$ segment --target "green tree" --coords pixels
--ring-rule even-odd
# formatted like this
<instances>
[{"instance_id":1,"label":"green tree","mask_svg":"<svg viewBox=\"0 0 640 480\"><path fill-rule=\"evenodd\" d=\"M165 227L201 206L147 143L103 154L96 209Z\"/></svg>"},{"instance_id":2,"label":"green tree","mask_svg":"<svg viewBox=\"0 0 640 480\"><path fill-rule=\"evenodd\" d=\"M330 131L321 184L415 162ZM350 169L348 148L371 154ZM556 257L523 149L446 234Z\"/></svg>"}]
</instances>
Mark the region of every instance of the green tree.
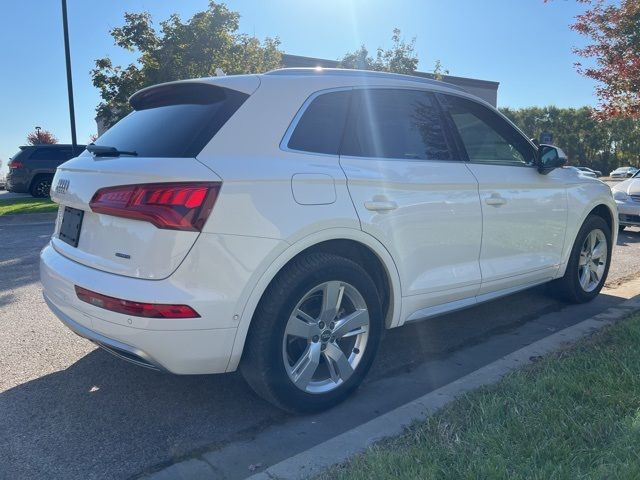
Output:
<instances>
[{"instance_id":1,"label":"green tree","mask_svg":"<svg viewBox=\"0 0 640 480\"><path fill-rule=\"evenodd\" d=\"M382 71L406 74L411 74L416 71L418 63L418 58L415 52L415 37L408 43L402 38L400 29L394 28L392 38L392 47L386 50L378 46L375 58L371 57L367 48L364 44L356 51L344 55L339 64L340 68Z\"/></svg>"},{"instance_id":2,"label":"green tree","mask_svg":"<svg viewBox=\"0 0 640 480\"><path fill-rule=\"evenodd\" d=\"M107 126L111 126L131 110L127 99L136 91L146 86L181 79L214 76L219 69L228 74L257 73L280 67L282 53L279 49L279 38L266 38L262 43L256 38L238 32L240 15L223 4L210 0L207 10L197 13L184 22L176 13L159 23L159 29L155 28L151 16L148 12L124 14L124 26L113 28L110 33L117 46L138 54L137 62L124 66L114 65L109 57L98 59L92 72L93 85L99 89L102 100L96 109L98 116Z\"/></svg>"},{"instance_id":3,"label":"green tree","mask_svg":"<svg viewBox=\"0 0 640 480\"><path fill-rule=\"evenodd\" d=\"M553 132L554 143L562 148L567 154L570 164L588 166L607 173L620 165L637 165L640 159L640 121L626 118L599 119L594 113L594 109L590 107L572 108L560 108L553 106L546 107L531 107L519 109L504 108L500 110L526 134L533 138L538 138L543 131Z\"/></svg>"}]
</instances>

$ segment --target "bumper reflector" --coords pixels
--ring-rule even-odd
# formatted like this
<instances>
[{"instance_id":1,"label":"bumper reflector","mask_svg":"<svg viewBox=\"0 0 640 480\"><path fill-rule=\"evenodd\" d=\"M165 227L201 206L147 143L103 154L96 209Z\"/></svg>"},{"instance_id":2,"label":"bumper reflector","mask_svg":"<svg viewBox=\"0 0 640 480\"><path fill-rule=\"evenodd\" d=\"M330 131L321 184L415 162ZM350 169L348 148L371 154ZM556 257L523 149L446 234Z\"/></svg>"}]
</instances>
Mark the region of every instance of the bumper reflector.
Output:
<instances>
[{"instance_id":1,"label":"bumper reflector","mask_svg":"<svg viewBox=\"0 0 640 480\"><path fill-rule=\"evenodd\" d=\"M200 316L194 309L187 305L163 304L156 304L136 302L107 296L88 290L78 286L74 286L78 298L83 301L99 308L127 315L149 318L199 318Z\"/></svg>"}]
</instances>

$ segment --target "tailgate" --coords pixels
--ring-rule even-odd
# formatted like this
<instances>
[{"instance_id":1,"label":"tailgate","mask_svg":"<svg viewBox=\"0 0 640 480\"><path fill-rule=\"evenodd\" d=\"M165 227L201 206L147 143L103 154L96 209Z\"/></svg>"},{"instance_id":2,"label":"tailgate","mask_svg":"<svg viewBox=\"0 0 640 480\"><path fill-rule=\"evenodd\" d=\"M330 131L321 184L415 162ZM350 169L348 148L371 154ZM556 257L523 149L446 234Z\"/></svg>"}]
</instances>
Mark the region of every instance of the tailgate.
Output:
<instances>
[{"instance_id":1,"label":"tailgate","mask_svg":"<svg viewBox=\"0 0 640 480\"><path fill-rule=\"evenodd\" d=\"M168 277L177 268L197 239L199 232L162 229L148 222L95 213L91 211L89 203L98 189L111 186L168 182L215 181L221 180L214 173L194 158L94 157L86 153L60 166L53 180L51 194L54 201L60 204L59 214L52 240L53 247L63 255L83 265L116 274L147 279L162 279ZM76 248L60 238L61 221L65 206L84 211Z\"/></svg>"}]
</instances>

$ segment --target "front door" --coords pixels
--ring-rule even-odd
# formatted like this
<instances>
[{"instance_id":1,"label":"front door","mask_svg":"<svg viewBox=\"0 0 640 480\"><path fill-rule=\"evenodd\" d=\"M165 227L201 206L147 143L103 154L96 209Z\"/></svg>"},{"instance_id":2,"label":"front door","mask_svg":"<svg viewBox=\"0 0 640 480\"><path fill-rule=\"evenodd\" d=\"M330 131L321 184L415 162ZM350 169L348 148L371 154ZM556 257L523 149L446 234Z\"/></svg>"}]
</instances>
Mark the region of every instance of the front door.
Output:
<instances>
[{"instance_id":1,"label":"front door","mask_svg":"<svg viewBox=\"0 0 640 480\"><path fill-rule=\"evenodd\" d=\"M477 181L456 153L451 134L444 127L444 119L433 94L419 90L378 88L354 89L351 111L341 151L340 161L348 180L348 187L364 231L378 239L390 251L400 274L405 318L418 310L466 298L474 299L481 281L479 263L482 223Z\"/></svg>"},{"instance_id":2,"label":"front door","mask_svg":"<svg viewBox=\"0 0 640 480\"><path fill-rule=\"evenodd\" d=\"M567 218L567 196L561 170L553 171L546 175L539 174L534 164L536 148L515 128L499 114L478 102L452 95L441 95L440 99L447 108L455 131L459 134L459 139L467 153L468 169L478 181L483 219L482 246L480 260L482 275L482 285L480 295L553 279L561 262Z\"/></svg>"}]
</instances>

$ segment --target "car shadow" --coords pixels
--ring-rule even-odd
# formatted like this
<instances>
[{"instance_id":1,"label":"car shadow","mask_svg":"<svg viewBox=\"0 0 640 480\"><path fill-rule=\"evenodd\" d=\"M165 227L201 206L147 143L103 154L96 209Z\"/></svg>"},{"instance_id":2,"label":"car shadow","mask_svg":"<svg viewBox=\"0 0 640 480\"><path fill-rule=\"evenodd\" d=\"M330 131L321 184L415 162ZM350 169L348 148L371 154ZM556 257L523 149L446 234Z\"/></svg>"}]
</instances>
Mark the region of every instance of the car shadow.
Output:
<instances>
[{"instance_id":1,"label":"car shadow","mask_svg":"<svg viewBox=\"0 0 640 480\"><path fill-rule=\"evenodd\" d=\"M24 225L0 226L0 299L2 294L39 281L39 252L49 241L54 224L42 224L40 225ZM3 301L0 300L0 307Z\"/></svg>"},{"instance_id":2,"label":"car shadow","mask_svg":"<svg viewBox=\"0 0 640 480\"><path fill-rule=\"evenodd\" d=\"M617 243L618 246L625 246L636 243L640 242L640 228L636 227L627 227L626 229L618 234Z\"/></svg>"},{"instance_id":3,"label":"car shadow","mask_svg":"<svg viewBox=\"0 0 640 480\"><path fill-rule=\"evenodd\" d=\"M65 369L25 383L0 394L0 411L3 417L0 438L0 478L126 478L143 471L146 467L177 459L201 448L213 448L217 442L226 442L249 437L260 425L282 421L287 415L253 395L239 374L208 376L177 376L153 371L126 363L97 348Z\"/></svg>"}]
</instances>

